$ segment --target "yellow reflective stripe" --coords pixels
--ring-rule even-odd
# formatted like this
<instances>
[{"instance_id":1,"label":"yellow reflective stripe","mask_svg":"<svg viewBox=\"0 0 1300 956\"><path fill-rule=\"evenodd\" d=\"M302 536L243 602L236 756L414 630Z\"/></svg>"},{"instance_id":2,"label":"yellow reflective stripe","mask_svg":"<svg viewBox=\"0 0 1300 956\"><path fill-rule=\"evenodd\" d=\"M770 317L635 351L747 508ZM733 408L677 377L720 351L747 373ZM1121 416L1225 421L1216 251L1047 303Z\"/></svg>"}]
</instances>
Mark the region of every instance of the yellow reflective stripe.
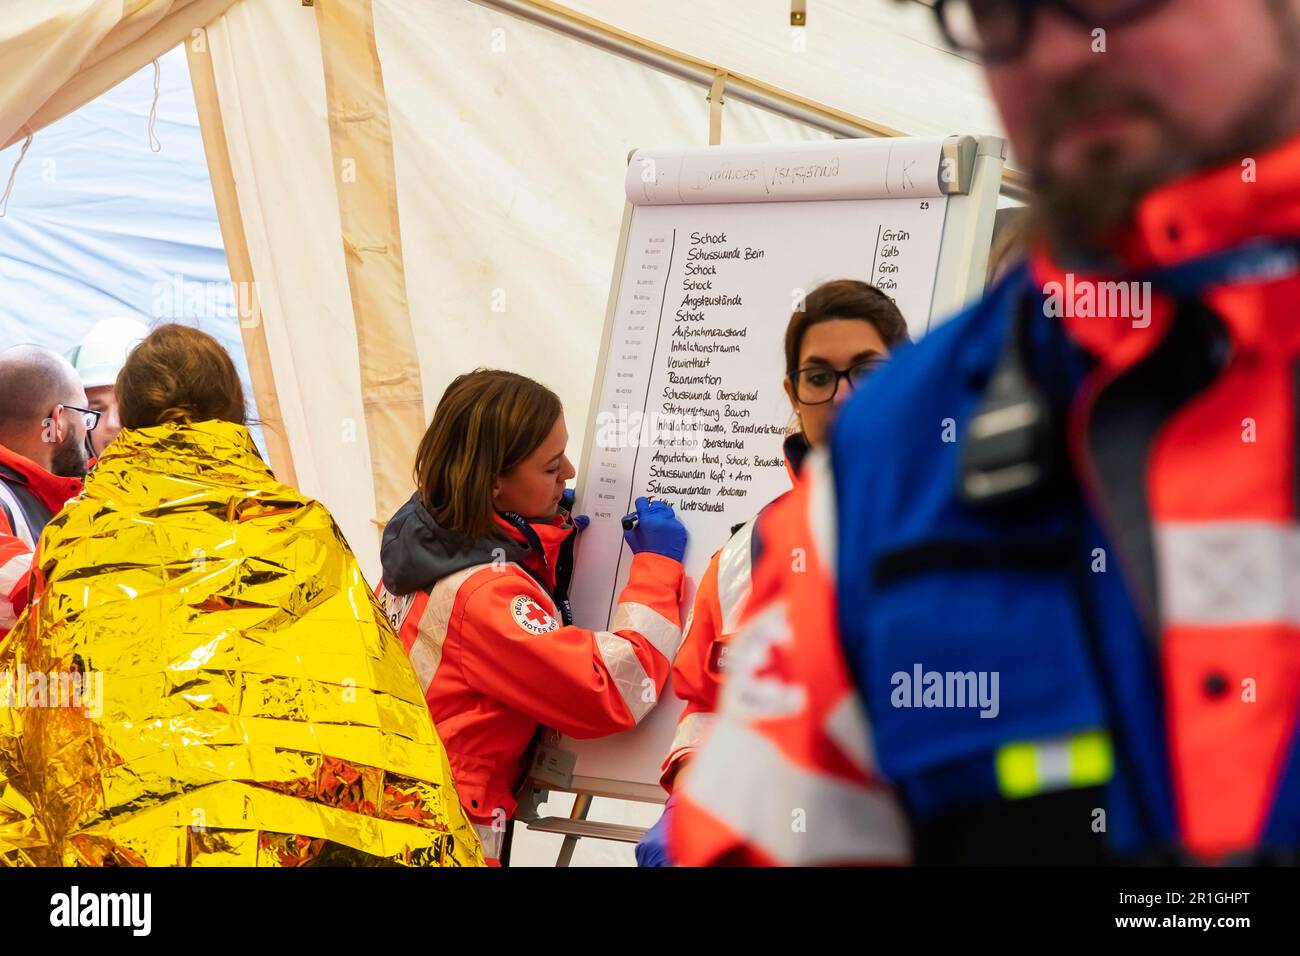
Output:
<instances>
[{"instance_id":1,"label":"yellow reflective stripe","mask_svg":"<svg viewBox=\"0 0 1300 956\"><path fill-rule=\"evenodd\" d=\"M1017 799L1037 793L1039 789L1036 747L1031 743L1012 743L999 748L995 755L995 766L1000 794L1008 799Z\"/></svg>"},{"instance_id":2,"label":"yellow reflective stripe","mask_svg":"<svg viewBox=\"0 0 1300 956\"><path fill-rule=\"evenodd\" d=\"M1078 735L1069 742L1071 771L1075 786L1093 786L1109 781L1113 775L1113 753L1108 734L1100 729Z\"/></svg>"},{"instance_id":3,"label":"yellow reflective stripe","mask_svg":"<svg viewBox=\"0 0 1300 956\"><path fill-rule=\"evenodd\" d=\"M1054 790L1089 787L1106 783L1113 774L1113 754L1108 734L1102 730L1091 730L1067 737L1033 741L1020 741L1005 745L996 751L994 762L999 791L1006 799L1018 799Z\"/></svg>"}]
</instances>

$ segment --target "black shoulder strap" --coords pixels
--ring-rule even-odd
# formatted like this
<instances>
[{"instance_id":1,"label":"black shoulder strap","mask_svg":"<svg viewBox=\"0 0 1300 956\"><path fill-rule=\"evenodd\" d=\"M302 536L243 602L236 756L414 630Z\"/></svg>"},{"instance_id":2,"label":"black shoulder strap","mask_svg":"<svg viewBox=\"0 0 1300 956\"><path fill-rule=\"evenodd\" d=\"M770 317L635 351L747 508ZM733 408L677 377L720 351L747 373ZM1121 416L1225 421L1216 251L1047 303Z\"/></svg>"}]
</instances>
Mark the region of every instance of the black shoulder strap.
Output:
<instances>
[{"instance_id":1,"label":"black shoulder strap","mask_svg":"<svg viewBox=\"0 0 1300 956\"><path fill-rule=\"evenodd\" d=\"M563 622L566 626L574 623L569 595L573 571L574 557L574 550L578 535L577 528L562 543L558 556L556 572L556 590L554 595L557 605L561 612Z\"/></svg>"}]
</instances>

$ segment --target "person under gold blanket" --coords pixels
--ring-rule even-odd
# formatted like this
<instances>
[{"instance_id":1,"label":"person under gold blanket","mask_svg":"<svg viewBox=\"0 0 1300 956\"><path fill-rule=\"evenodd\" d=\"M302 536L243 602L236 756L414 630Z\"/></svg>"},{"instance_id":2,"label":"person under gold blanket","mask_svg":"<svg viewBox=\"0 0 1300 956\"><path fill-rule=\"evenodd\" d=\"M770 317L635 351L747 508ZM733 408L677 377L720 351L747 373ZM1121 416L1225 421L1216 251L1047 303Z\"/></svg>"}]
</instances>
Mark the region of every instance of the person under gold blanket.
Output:
<instances>
[{"instance_id":1,"label":"person under gold blanket","mask_svg":"<svg viewBox=\"0 0 1300 956\"><path fill-rule=\"evenodd\" d=\"M243 392L232 361L213 338L185 326L158 327L131 353L116 384L124 430L106 452L82 493L49 523L37 549L31 606L0 646L0 863L14 865L483 865L480 842L460 807L448 762L405 654L327 509L275 480L246 429Z\"/></svg>"}]
</instances>

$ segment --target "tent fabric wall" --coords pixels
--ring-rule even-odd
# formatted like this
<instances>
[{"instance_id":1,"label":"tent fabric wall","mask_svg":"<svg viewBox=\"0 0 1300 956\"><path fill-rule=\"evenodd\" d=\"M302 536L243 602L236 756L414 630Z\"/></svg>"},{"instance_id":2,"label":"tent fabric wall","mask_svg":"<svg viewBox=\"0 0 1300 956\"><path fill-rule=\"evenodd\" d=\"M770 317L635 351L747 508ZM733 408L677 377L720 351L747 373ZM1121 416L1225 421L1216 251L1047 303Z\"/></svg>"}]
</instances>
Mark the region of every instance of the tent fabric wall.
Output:
<instances>
[{"instance_id":1,"label":"tent fabric wall","mask_svg":"<svg viewBox=\"0 0 1300 956\"><path fill-rule=\"evenodd\" d=\"M147 62L162 55L199 27L222 14L235 0L0 0L0 61L5 64L6 82L0 92L0 143L6 145L62 117L121 82Z\"/></svg>"},{"instance_id":2,"label":"tent fabric wall","mask_svg":"<svg viewBox=\"0 0 1300 956\"><path fill-rule=\"evenodd\" d=\"M817 0L809 5L806 27L789 27L790 0L727 0L705 3L694 0L657 0L653 3L630 3L625 0L561 0L565 6L643 38L751 76L785 90L915 136L947 135L955 132L1004 136L1002 125L990 98L979 65L947 49L929 6L910 0ZM547 5L550 0L525 0Z\"/></svg>"}]
</instances>

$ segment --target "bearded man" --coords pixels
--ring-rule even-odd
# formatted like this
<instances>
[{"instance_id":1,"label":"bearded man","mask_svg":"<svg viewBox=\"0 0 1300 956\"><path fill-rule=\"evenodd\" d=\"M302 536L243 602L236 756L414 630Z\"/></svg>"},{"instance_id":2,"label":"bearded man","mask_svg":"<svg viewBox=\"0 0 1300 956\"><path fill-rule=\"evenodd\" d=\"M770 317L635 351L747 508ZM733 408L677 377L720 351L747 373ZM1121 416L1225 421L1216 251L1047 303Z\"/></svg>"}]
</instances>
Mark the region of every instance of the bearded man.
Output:
<instances>
[{"instance_id":1,"label":"bearded man","mask_svg":"<svg viewBox=\"0 0 1300 956\"><path fill-rule=\"evenodd\" d=\"M66 501L80 492L90 457L88 436L98 422L99 413L91 410L77 374L69 362L49 349L23 345L0 352L0 639L7 633L27 605L33 552L45 524L61 509Z\"/></svg>"}]
</instances>

